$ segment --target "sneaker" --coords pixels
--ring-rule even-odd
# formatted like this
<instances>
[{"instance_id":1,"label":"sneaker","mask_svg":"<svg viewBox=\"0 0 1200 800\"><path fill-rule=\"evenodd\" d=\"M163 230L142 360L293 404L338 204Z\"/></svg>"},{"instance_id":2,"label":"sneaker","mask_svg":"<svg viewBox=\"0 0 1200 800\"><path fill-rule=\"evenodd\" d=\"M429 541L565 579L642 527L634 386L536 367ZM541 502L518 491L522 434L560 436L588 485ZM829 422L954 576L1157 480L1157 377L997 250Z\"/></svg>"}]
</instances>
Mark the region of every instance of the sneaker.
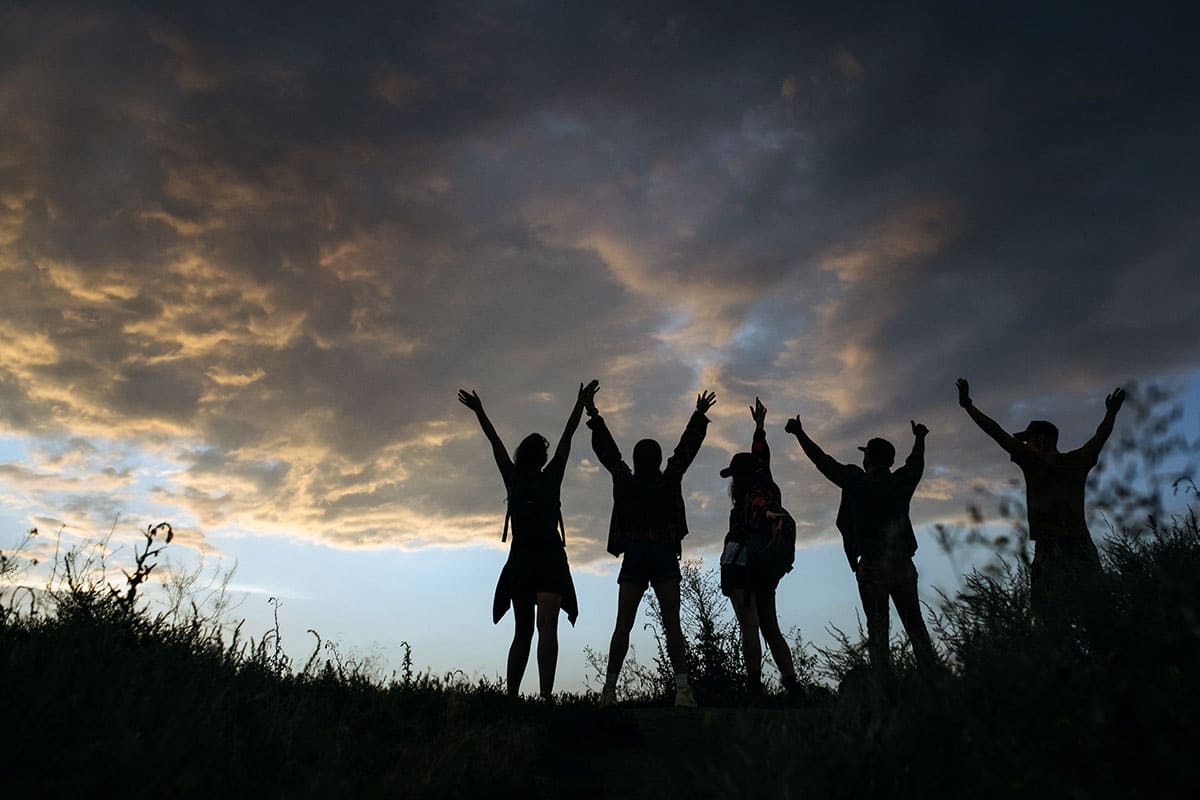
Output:
<instances>
[{"instance_id":1,"label":"sneaker","mask_svg":"<svg viewBox=\"0 0 1200 800\"><path fill-rule=\"evenodd\" d=\"M615 687L604 686L600 699L600 707L613 707L617 705L616 691Z\"/></svg>"},{"instance_id":2,"label":"sneaker","mask_svg":"<svg viewBox=\"0 0 1200 800\"><path fill-rule=\"evenodd\" d=\"M675 702L675 708L696 708L698 705L693 692L690 686L677 687Z\"/></svg>"}]
</instances>

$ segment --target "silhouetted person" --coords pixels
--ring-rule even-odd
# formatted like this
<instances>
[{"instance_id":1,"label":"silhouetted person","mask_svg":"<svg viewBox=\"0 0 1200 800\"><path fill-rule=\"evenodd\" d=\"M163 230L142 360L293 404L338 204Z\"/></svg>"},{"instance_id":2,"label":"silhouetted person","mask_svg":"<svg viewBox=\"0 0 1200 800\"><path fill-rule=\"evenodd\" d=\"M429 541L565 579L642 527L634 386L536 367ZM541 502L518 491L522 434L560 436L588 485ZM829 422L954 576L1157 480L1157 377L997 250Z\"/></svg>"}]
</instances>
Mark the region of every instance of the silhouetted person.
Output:
<instances>
[{"instance_id":1,"label":"silhouetted person","mask_svg":"<svg viewBox=\"0 0 1200 800\"><path fill-rule=\"evenodd\" d=\"M709 420L704 414L715 404L715 394L704 392L697 396L696 409L664 470L662 466L662 449L656 441L644 438L633 447L633 470L624 462L615 441L595 407L593 394L587 408L593 448L599 461L612 474L614 502L607 549L613 556L623 556L620 573L617 617L610 647L606 679L601 705L613 705L616 700L616 687L641 599L648 585L653 587L661 610L669 658L676 675L676 706L693 707L697 704L688 681L684 639L680 621L681 540L688 534L681 483L683 475L696 456L704 438Z\"/></svg>"},{"instance_id":2,"label":"silhouetted person","mask_svg":"<svg viewBox=\"0 0 1200 800\"><path fill-rule=\"evenodd\" d=\"M541 697L549 698L552 694L558 653L557 628L560 609L567 612L569 622L574 625L578 612L577 600L568 565L560 506L560 491L572 439L584 411L598 387L596 380L580 385L578 396L552 458L547 462L549 441L536 432L523 439L510 459L476 392L459 391L458 400L474 412L491 446L507 492L507 509L503 539L507 537L510 521L513 541L496 588L493 606L494 623L498 623L511 605L514 613L515 631L507 662L507 694L517 697L529 655L536 620L538 636L537 656Z\"/></svg>"},{"instance_id":3,"label":"silhouetted person","mask_svg":"<svg viewBox=\"0 0 1200 800\"><path fill-rule=\"evenodd\" d=\"M1124 389L1117 388L1105 398L1106 413L1093 437L1079 449L1064 453L1057 449L1059 430L1053 423L1042 420L1031 421L1024 431L1010 435L996 422L975 407L971 399L969 383L960 377L956 382L960 404L979 427L999 444L1024 473L1026 486L1029 539L1035 543L1035 554L1030 568L1031 600L1035 613L1044 616L1058 607L1070 613L1082 584L1095 582L1101 574L1099 554L1087 526L1084 506L1087 475L1096 464L1103 446L1113 431L1116 416L1125 399Z\"/></svg>"},{"instance_id":4,"label":"silhouetted person","mask_svg":"<svg viewBox=\"0 0 1200 800\"><path fill-rule=\"evenodd\" d=\"M912 560L917 544L909 513L910 501L923 474L925 442L928 427L910 422L915 439L913 448L904 465L894 471L895 447L883 438L872 438L860 450L864 453L862 467L841 464L822 451L803 429L800 417L786 423L786 430L795 435L805 453L824 476L843 490L836 523L843 537L844 548L851 570L855 572L867 622L868 646L873 667L886 669L890 665L888 600L890 596L912 645L918 664L926 668L935 665L937 661L921 611L917 588L918 575Z\"/></svg>"},{"instance_id":5,"label":"silhouetted person","mask_svg":"<svg viewBox=\"0 0 1200 800\"><path fill-rule=\"evenodd\" d=\"M779 627L776 608L776 589L783 575L790 571L795 541L795 523L781 506L781 492L770 472L770 453L763 427L767 410L757 397L750 411L755 424L751 451L734 454L728 467L720 471L721 477L732 478L730 492L733 504L721 559L720 576L721 591L729 598L739 624L750 693L754 696L761 694L762 651L759 634L765 639L787 690L793 694L798 687L790 648Z\"/></svg>"}]
</instances>

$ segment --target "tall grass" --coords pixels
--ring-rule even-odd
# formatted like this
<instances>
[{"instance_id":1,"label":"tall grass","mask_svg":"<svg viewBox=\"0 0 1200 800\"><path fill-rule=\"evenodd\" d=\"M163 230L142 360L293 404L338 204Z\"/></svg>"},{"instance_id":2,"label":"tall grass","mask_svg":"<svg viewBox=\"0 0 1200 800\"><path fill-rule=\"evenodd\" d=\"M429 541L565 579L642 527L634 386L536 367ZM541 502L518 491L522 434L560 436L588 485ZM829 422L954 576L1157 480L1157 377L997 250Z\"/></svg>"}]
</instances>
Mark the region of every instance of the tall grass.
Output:
<instances>
[{"instance_id":1,"label":"tall grass","mask_svg":"<svg viewBox=\"0 0 1200 800\"><path fill-rule=\"evenodd\" d=\"M844 681L837 699L812 714L731 722L727 735L757 743L738 763L720 762L689 787L696 792L722 784L747 796L798 796L812 792L831 797L998 796L1078 797L1193 796L1200 778L1200 693L1195 688L1200 669L1200 532L1191 512L1166 524L1109 540L1104 547L1106 570L1101 586L1079 588L1092 599L1081 615L1064 624L1043 624L1030 613L1028 572L1022 565L997 574L971 573L962 592L947 601L934 623L950 666L942 675L922 675L902 656L895 676ZM842 657L841 676L854 675L855 646L848 641L832 661Z\"/></svg>"},{"instance_id":2,"label":"tall grass","mask_svg":"<svg viewBox=\"0 0 1200 800\"><path fill-rule=\"evenodd\" d=\"M973 573L933 620L948 668L923 675L897 640L894 671L882 676L867 669L861 639L843 635L839 645L817 652L801 645L812 693L795 707L713 709L721 701L740 702L740 654L722 604L696 605L711 592L714 574L692 565L685 586L691 657L711 707L696 713L648 710L663 691L662 663L646 667L642 707L599 710L593 696L563 696L556 705L506 699L497 683L413 672L409 658L399 673L383 678L320 643L303 665L282 653L272 632L253 640L194 608L191 616L152 611L139 597L136 568L116 587L77 572L30 614L27 592L6 595L0 615L0 751L6 755L5 796L77 796L107 793L194 796L602 797L627 793L680 797L878 797L947 796L1129 797L1152 786L1154 796L1189 796L1197 784L1200 706L1200 531L1191 513L1105 544L1105 578L1083 613L1066 624L1044 625L1030 612L1027 570L1019 563L1004 573ZM162 528L138 552L157 550ZM9 550L3 563L19 563L20 555Z\"/></svg>"}]
</instances>

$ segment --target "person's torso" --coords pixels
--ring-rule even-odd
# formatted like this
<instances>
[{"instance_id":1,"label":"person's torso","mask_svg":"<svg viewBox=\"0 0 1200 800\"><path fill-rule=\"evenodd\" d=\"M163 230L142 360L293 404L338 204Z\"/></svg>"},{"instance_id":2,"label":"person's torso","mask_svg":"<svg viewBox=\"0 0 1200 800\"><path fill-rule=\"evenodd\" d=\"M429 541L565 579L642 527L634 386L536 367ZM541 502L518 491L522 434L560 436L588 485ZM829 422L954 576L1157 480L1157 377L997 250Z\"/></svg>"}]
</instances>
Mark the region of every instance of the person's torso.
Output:
<instances>
[{"instance_id":1,"label":"person's torso","mask_svg":"<svg viewBox=\"0 0 1200 800\"><path fill-rule=\"evenodd\" d=\"M560 496L560 479L546 472L524 472L514 471L506 482L508 491L507 510L514 549L552 546L563 547L559 526L561 517Z\"/></svg>"},{"instance_id":2,"label":"person's torso","mask_svg":"<svg viewBox=\"0 0 1200 800\"><path fill-rule=\"evenodd\" d=\"M614 484L614 504L613 521L629 541L676 542L686 530L681 482L665 473L647 479L633 475Z\"/></svg>"},{"instance_id":3,"label":"person's torso","mask_svg":"<svg viewBox=\"0 0 1200 800\"><path fill-rule=\"evenodd\" d=\"M774 509L782 509L782 500L781 491L768 474L761 479L754 482L743 492L734 498L729 517L729 526L726 541L741 541L748 535L763 531L769 526L768 513Z\"/></svg>"},{"instance_id":4,"label":"person's torso","mask_svg":"<svg viewBox=\"0 0 1200 800\"><path fill-rule=\"evenodd\" d=\"M1084 505L1088 468L1065 454L1054 454L1023 463L1018 461L1026 480L1026 497L1030 536L1034 540L1048 536L1088 536Z\"/></svg>"},{"instance_id":5,"label":"person's torso","mask_svg":"<svg viewBox=\"0 0 1200 800\"><path fill-rule=\"evenodd\" d=\"M879 559L890 559L911 556L916 544L909 514L911 499L915 487L901 475L884 470L873 470L864 473L860 482L848 495L849 510L864 558Z\"/></svg>"}]
</instances>

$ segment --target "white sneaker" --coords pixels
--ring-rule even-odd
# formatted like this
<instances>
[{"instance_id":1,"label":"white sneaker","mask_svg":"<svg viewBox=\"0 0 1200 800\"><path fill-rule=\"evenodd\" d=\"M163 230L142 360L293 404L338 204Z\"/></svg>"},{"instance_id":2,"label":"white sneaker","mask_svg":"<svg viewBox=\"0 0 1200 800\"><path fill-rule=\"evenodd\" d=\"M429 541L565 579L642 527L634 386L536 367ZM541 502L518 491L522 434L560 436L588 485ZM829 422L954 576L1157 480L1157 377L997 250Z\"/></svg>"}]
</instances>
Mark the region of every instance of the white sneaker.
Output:
<instances>
[{"instance_id":1,"label":"white sneaker","mask_svg":"<svg viewBox=\"0 0 1200 800\"><path fill-rule=\"evenodd\" d=\"M600 706L604 708L609 707L613 707L617 705L616 691L615 687L604 686L600 699Z\"/></svg>"},{"instance_id":2,"label":"white sneaker","mask_svg":"<svg viewBox=\"0 0 1200 800\"><path fill-rule=\"evenodd\" d=\"M691 687L686 685L677 688L675 703L675 708L696 708L698 705Z\"/></svg>"}]
</instances>

